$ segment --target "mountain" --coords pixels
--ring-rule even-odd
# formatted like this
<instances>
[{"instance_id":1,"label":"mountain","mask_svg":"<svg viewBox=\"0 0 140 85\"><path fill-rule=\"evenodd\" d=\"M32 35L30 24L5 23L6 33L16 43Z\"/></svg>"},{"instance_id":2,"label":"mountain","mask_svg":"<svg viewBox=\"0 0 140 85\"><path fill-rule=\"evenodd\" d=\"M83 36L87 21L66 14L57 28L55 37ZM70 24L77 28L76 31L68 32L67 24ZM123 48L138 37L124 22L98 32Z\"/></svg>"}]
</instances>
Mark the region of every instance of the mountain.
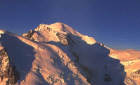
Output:
<instances>
[{"instance_id":1,"label":"mountain","mask_svg":"<svg viewBox=\"0 0 140 85\"><path fill-rule=\"evenodd\" d=\"M110 56L116 59L118 59L122 62L120 62L123 66L124 64L124 68L126 73L125 81L126 85L140 85L140 51L135 50L131 49L123 50L119 50L111 49L110 52Z\"/></svg>"},{"instance_id":2,"label":"mountain","mask_svg":"<svg viewBox=\"0 0 140 85\"><path fill-rule=\"evenodd\" d=\"M80 33L75 30L69 26L62 23L58 22L53 24L47 25L49 24L41 24L35 29L21 35L21 36L4 30L0 30L0 85L140 85L140 63L139 59L140 55L140 51L130 50L118 50L110 48L103 44L98 42L92 37L87 36Z\"/></svg>"}]
</instances>

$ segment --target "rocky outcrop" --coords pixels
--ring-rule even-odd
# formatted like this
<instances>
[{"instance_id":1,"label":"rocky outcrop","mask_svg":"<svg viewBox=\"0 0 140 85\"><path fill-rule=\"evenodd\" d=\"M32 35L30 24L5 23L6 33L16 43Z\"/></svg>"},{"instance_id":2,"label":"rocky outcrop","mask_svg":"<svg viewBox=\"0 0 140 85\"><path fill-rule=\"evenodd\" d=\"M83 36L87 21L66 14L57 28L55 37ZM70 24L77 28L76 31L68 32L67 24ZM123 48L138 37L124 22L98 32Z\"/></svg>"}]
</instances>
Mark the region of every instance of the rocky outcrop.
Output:
<instances>
[{"instance_id":1,"label":"rocky outcrop","mask_svg":"<svg viewBox=\"0 0 140 85\"><path fill-rule=\"evenodd\" d=\"M17 71L16 70L15 66L13 65L12 64L12 63L9 56L8 55L5 49L4 48L0 50L0 85L15 85L15 84L19 79L19 75Z\"/></svg>"}]
</instances>

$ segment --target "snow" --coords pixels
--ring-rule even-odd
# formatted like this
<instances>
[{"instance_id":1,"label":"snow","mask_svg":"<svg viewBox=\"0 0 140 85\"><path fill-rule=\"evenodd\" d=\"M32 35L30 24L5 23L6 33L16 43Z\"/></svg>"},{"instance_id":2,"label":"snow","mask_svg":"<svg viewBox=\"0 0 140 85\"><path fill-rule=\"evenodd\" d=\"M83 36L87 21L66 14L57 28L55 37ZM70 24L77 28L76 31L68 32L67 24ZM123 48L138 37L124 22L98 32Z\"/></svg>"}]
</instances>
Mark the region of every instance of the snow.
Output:
<instances>
[{"instance_id":1,"label":"snow","mask_svg":"<svg viewBox=\"0 0 140 85\"><path fill-rule=\"evenodd\" d=\"M20 79L17 83L17 84L24 85L45 85L49 84L60 85L73 85L76 83L78 83L80 85L87 85L89 84L84 76L80 73L78 68L74 65L70 58L60 49L57 46L49 44L43 45L40 44L22 37L15 34L9 33L7 33L2 35L1 40L2 44L5 48L6 49L8 54L12 61L10 62L14 63L14 64L20 75Z\"/></svg>"},{"instance_id":2,"label":"snow","mask_svg":"<svg viewBox=\"0 0 140 85\"><path fill-rule=\"evenodd\" d=\"M1 38L0 37L1 44L0 48L3 49L3 46L10 58L9 62L14 64L16 68L17 71L19 72L20 78L17 82L16 85L123 85L126 75L125 70L123 65L125 65L124 62L120 61L118 55L122 55L120 54L117 55L118 52L114 51L110 48L98 42L92 37L90 37L86 35L81 34L69 26L65 24L58 22L57 23L51 24L41 24L36 28L28 33L24 33L23 36L21 36L6 31L0 30ZM5 85L4 83L8 80L4 79L3 79L2 83ZM130 56L135 53L130 54L129 55L127 51L128 56ZM135 60L134 63L136 63Z\"/></svg>"}]
</instances>

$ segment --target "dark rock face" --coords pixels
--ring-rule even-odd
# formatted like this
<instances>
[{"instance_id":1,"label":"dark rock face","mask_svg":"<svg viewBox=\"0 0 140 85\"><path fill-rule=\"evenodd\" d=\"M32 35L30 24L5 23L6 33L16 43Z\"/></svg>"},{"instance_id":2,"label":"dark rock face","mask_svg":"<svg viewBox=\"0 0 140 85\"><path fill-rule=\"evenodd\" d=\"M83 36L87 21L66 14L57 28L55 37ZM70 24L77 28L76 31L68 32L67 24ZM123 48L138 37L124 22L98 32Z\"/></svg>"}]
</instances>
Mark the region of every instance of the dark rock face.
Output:
<instances>
[{"instance_id":1,"label":"dark rock face","mask_svg":"<svg viewBox=\"0 0 140 85\"><path fill-rule=\"evenodd\" d=\"M29 39L34 40L32 37L35 32L34 30L30 30L28 33L24 33L22 36Z\"/></svg>"},{"instance_id":2,"label":"dark rock face","mask_svg":"<svg viewBox=\"0 0 140 85\"><path fill-rule=\"evenodd\" d=\"M5 78L6 80L6 85L14 85L17 81L19 79L19 75L17 71L16 70L15 66L11 64L13 63L10 62L10 59L8 55L5 50L6 49L2 49L0 52L0 79L2 82Z\"/></svg>"},{"instance_id":3,"label":"dark rock face","mask_svg":"<svg viewBox=\"0 0 140 85\"><path fill-rule=\"evenodd\" d=\"M59 33L55 34L57 35L60 41L60 43L62 43L64 45L68 45L69 44L67 40L67 36L63 34Z\"/></svg>"}]
</instances>

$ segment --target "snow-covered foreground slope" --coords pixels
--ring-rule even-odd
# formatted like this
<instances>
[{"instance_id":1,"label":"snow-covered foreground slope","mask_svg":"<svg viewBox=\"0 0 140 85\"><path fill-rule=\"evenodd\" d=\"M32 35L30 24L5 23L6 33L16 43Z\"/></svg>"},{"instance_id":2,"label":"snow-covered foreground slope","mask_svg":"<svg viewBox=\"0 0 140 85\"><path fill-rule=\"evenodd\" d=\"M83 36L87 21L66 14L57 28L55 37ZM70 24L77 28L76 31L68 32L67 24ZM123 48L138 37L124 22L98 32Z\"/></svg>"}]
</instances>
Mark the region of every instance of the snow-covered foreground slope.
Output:
<instances>
[{"instance_id":1,"label":"snow-covered foreground slope","mask_svg":"<svg viewBox=\"0 0 140 85\"><path fill-rule=\"evenodd\" d=\"M69 26L62 23L56 23L49 25L45 24L41 24L36 28L33 30L31 30L27 33L25 33L21 36L2 30L0 30L1 37L0 40L1 45L0 48L0 85L139 85L136 81L138 80L127 80L131 78L126 76L126 70L124 69L128 64L127 65L119 61L121 60L122 61L120 57L116 57L117 53L116 53L109 48L98 42L93 38L85 35L81 34L70 27Z\"/></svg>"},{"instance_id":2,"label":"snow-covered foreground slope","mask_svg":"<svg viewBox=\"0 0 140 85\"><path fill-rule=\"evenodd\" d=\"M132 50L133 49L123 50L117 50L111 49L110 52L110 56L112 57L120 60L122 65L124 65L124 70L125 68L126 75L125 79L126 85L140 85L140 51Z\"/></svg>"}]
</instances>

